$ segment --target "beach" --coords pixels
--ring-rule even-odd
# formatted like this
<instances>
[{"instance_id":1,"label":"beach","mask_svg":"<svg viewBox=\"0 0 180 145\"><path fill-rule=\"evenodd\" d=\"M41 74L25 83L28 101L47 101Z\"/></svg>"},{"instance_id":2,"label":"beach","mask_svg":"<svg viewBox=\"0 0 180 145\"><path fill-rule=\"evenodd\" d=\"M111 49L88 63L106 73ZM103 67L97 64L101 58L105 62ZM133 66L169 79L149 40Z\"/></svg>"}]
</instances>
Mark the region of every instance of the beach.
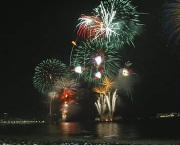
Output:
<instances>
[{"instance_id":1,"label":"beach","mask_svg":"<svg viewBox=\"0 0 180 145\"><path fill-rule=\"evenodd\" d=\"M0 141L0 145L180 145L180 140L138 140L122 141L104 140L89 141L81 140L70 140L57 139L53 140L53 139L48 140L50 139L40 138L42 139L33 138L29 139L25 138L9 138L5 137L7 138L1 138Z\"/></svg>"}]
</instances>

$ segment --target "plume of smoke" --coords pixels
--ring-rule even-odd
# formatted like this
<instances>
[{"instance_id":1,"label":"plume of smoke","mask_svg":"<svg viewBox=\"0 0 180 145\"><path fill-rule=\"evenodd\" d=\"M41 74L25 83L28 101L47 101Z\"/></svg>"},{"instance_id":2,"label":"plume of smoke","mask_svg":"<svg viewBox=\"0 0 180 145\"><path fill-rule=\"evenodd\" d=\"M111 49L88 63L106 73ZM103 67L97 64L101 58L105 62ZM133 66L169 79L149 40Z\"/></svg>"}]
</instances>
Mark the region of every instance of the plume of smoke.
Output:
<instances>
[{"instance_id":1,"label":"plume of smoke","mask_svg":"<svg viewBox=\"0 0 180 145\"><path fill-rule=\"evenodd\" d=\"M124 91L128 94L126 95L132 99L130 100L133 100L132 95L133 89L137 82L137 78L133 76L130 76L126 77L117 77L115 80L115 81L114 85L116 89L117 87L118 91Z\"/></svg>"}]
</instances>

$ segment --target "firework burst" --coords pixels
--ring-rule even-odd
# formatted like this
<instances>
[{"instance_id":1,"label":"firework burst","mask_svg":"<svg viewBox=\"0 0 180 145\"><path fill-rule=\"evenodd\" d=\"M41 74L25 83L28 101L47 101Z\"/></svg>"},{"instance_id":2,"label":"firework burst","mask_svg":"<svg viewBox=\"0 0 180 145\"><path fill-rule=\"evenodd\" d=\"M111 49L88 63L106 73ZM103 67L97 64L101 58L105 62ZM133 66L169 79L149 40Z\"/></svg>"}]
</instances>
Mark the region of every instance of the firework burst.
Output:
<instances>
[{"instance_id":1,"label":"firework burst","mask_svg":"<svg viewBox=\"0 0 180 145\"><path fill-rule=\"evenodd\" d=\"M76 26L78 28L77 35L80 37L84 40L89 40L95 38L99 35L97 30L100 29L102 29L103 26L100 24L102 24L101 19L95 16L87 16L83 14L82 14L80 18L79 19L80 23Z\"/></svg>"},{"instance_id":2,"label":"firework burst","mask_svg":"<svg viewBox=\"0 0 180 145\"><path fill-rule=\"evenodd\" d=\"M101 18L103 23L105 27L102 34L106 33L105 34L105 35L108 40L109 41L113 41L114 38L116 38L115 41L119 40L121 46L122 46L127 43L128 45L133 44L134 37L140 34L139 33L139 32L142 27L142 24L140 23L139 16L140 13L137 12L136 7L135 7L132 5L130 0L106 0L108 1L103 1L99 6L92 10L95 10L93 11L96 16Z\"/></svg>"},{"instance_id":3,"label":"firework burst","mask_svg":"<svg viewBox=\"0 0 180 145\"><path fill-rule=\"evenodd\" d=\"M100 87L96 87L92 90L95 92L101 94L104 94L110 91L105 87L102 87L98 86ZM100 95L100 96L101 96L102 95Z\"/></svg>"},{"instance_id":4,"label":"firework burst","mask_svg":"<svg viewBox=\"0 0 180 145\"><path fill-rule=\"evenodd\" d=\"M174 46L178 44L180 39L180 2L178 1L171 3L165 3L162 8L162 23L163 31L166 38L167 36L168 42L169 43L173 43Z\"/></svg>"},{"instance_id":5,"label":"firework burst","mask_svg":"<svg viewBox=\"0 0 180 145\"><path fill-rule=\"evenodd\" d=\"M107 85L102 86L104 87L98 86L100 87L96 87L92 90L95 92L100 94L100 96L98 98L97 102L95 102L95 105L97 109L100 116L101 120L103 120L107 119L112 121L113 119L113 114L115 110L117 95L116 96L117 90L117 89L112 93L111 94L110 89L107 88ZM104 82L106 84L107 81L108 83L109 85L109 82L113 82L111 80L107 78Z\"/></svg>"},{"instance_id":6,"label":"firework burst","mask_svg":"<svg viewBox=\"0 0 180 145\"><path fill-rule=\"evenodd\" d=\"M67 89L72 91L73 92L77 92L79 87L79 84L75 82L76 81L68 76L64 77L62 77L56 80L55 84L54 82L54 87L53 87L55 91L59 92L63 92L61 91Z\"/></svg>"},{"instance_id":7,"label":"firework burst","mask_svg":"<svg viewBox=\"0 0 180 145\"><path fill-rule=\"evenodd\" d=\"M82 45L79 45L74 55L72 55L72 60L73 60L71 64L74 68L78 66L81 66L81 68L87 68L79 74L77 74L77 78L79 79L81 78L85 81L91 83L95 83L102 82L105 76L112 78L115 76L120 65L120 56L118 55L119 53L115 47L115 46L106 41L101 40L101 41L92 40L90 41L82 42Z\"/></svg>"},{"instance_id":8,"label":"firework burst","mask_svg":"<svg viewBox=\"0 0 180 145\"><path fill-rule=\"evenodd\" d=\"M101 85L105 86L105 89L106 87L108 91L109 89L109 92L112 88L114 84L114 82L111 78L105 77L102 83L99 84L103 84Z\"/></svg>"},{"instance_id":9,"label":"firework burst","mask_svg":"<svg viewBox=\"0 0 180 145\"><path fill-rule=\"evenodd\" d=\"M140 13L137 12L135 7L131 4L131 1L127 0L108 0L100 3L100 5L93 9L93 14L94 15L90 16L81 15L79 24L77 26L77 34L79 38L80 36L83 40L96 39L105 39L110 42L110 41L117 44L120 48L126 44L133 44L134 37L138 35L142 27L142 24L140 23L139 16Z\"/></svg>"},{"instance_id":10,"label":"firework burst","mask_svg":"<svg viewBox=\"0 0 180 145\"><path fill-rule=\"evenodd\" d=\"M35 88L39 90L38 91L44 94L47 94L52 91L52 88L55 82L58 78L60 78L66 74L67 74L67 69L65 64L60 61L56 59L47 59L38 64L35 68L35 72L33 78L33 83Z\"/></svg>"},{"instance_id":11,"label":"firework burst","mask_svg":"<svg viewBox=\"0 0 180 145\"><path fill-rule=\"evenodd\" d=\"M68 106L73 103L76 98L76 93L77 93L79 88L79 84L74 81L74 79L72 79L69 75L67 76L62 77L58 79L57 79L53 87L53 90L59 94L59 97L63 105L61 107L62 115L62 119L65 120L66 120L66 118L68 111Z\"/></svg>"}]
</instances>

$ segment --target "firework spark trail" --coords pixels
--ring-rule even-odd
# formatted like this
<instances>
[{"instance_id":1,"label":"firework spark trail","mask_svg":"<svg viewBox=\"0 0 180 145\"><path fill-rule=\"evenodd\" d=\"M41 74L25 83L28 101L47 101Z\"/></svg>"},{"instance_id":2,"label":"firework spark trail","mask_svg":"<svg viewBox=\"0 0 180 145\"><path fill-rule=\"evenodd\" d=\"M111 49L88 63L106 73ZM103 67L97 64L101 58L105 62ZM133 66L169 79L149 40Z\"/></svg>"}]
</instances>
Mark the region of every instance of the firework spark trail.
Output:
<instances>
[{"instance_id":1,"label":"firework spark trail","mask_svg":"<svg viewBox=\"0 0 180 145\"><path fill-rule=\"evenodd\" d=\"M57 96L56 92L50 92L48 93L49 99L49 108L50 106L49 110L49 114L52 114L52 102L55 97L57 97Z\"/></svg>"},{"instance_id":2,"label":"firework spark trail","mask_svg":"<svg viewBox=\"0 0 180 145\"><path fill-rule=\"evenodd\" d=\"M95 105L97 109L101 119L102 120L106 119L105 109L106 111L107 109L107 104L106 106L107 102L105 95L105 92L106 94L109 90L108 91L107 87L103 87L99 86L100 87L96 87L92 90L95 92L100 94L99 95L97 102L95 102Z\"/></svg>"},{"instance_id":3,"label":"firework spark trail","mask_svg":"<svg viewBox=\"0 0 180 145\"><path fill-rule=\"evenodd\" d=\"M108 105L109 115L109 116L111 120L113 119L113 115L115 110L116 98L117 98L116 93L117 93L117 89L116 89L111 97L111 93L109 92L106 94L105 95L106 100Z\"/></svg>"},{"instance_id":4,"label":"firework spark trail","mask_svg":"<svg viewBox=\"0 0 180 145\"><path fill-rule=\"evenodd\" d=\"M180 3L178 0L177 2L169 3L165 3L162 7L162 16L161 21L162 19L162 23L163 31L166 38L167 36L168 42L169 43L173 42L173 46L177 45L180 39L180 11L179 6L180 8Z\"/></svg>"},{"instance_id":5,"label":"firework spark trail","mask_svg":"<svg viewBox=\"0 0 180 145\"><path fill-rule=\"evenodd\" d=\"M95 105L97 109L100 116L101 116L101 106L100 99L99 97L96 103L95 101Z\"/></svg>"},{"instance_id":6,"label":"firework spark trail","mask_svg":"<svg viewBox=\"0 0 180 145\"><path fill-rule=\"evenodd\" d=\"M116 27L118 23L116 22L113 23L114 18L115 20L116 11L113 11L113 3L112 6L111 12L110 12L107 10L105 8L102 2L101 2L100 6L99 6L101 10L100 9L101 13L101 18L103 22L101 23L102 27L101 25L100 29L95 29L95 30L97 34L94 38L95 39L99 38L100 36L105 34L105 35L109 42L110 42L110 39L113 34L115 36L120 34L116 33L118 29L121 29L117 27ZM94 10L96 10L95 8Z\"/></svg>"},{"instance_id":7,"label":"firework spark trail","mask_svg":"<svg viewBox=\"0 0 180 145\"><path fill-rule=\"evenodd\" d=\"M106 100L103 94L102 93L101 97L98 98L97 102L95 102L95 105L97 109L101 119L102 121L105 117L106 104Z\"/></svg>"},{"instance_id":8,"label":"firework spark trail","mask_svg":"<svg viewBox=\"0 0 180 145\"><path fill-rule=\"evenodd\" d=\"M113 94L112 99L112 116L113 118L113 114L115 110L116 101L117 97L116 92L117 94L117 89L116 89Z\"/></svg>"},{"instance_id":9,"label":"firework spark trail","mask_svg":"<svg viewBox=\"0 0 180 145\"><path fill-rule=\"evenodd\" d=\"M112 120L113 119L113 115L115 110L116 102L117 94L116 96L117 90L116 88L113 93L111 91L114 84L114 83L111 78L105 77L102 83L98 83L103 86L96 87L92 90L95 92L100 94L100 96L95 104L99 114L101 116L101 120L106 119ZM107 111L105 115L105 112L102 112L101 113L102 109L108 111L108 112ZM107 116L108 113L108 117ZM103 107L105 108L102 108Z\"/></svg>"},{"instance_id":10,"label":"firework spark trail","mask_svg":"<svg viewBox=\"0 0 180 145\"><path fill-rule=\"evenodd\" d=\"M65 122L66 119L69 107L68 108L69 104L71 104L76 99L75 97L77 92L78 92L79 87L79 83L76 83L74 79L73 79L69 76L65 76L63 77L62 77L56 80L55 85L54 83L53 90L55 91L59 94L61 101L62 103L63 101L62 109L61 107L62 114L62 118Z\"/></svg>"}]
</instances>

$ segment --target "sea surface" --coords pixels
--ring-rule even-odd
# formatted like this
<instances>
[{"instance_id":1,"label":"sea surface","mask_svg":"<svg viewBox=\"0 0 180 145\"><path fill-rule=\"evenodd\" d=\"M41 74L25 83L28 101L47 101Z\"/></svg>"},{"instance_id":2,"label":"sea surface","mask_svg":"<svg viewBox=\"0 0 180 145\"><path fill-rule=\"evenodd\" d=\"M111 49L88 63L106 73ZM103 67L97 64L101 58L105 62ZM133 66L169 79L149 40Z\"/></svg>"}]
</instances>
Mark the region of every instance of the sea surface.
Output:
<instances>
[{"instance_id":1,"label":"sea surface","mask_svg":"<svg viewBox=\"0 0 180 145\"><path fill-rule=\"evenodd\" d=\"M180 119L153 119L151 120L140 120L132 121L110 122L65 122L53 124L42 124L8 125L0 125L0 138L10 138L40 140L59 141L57 140L68 141L79 141L100 142L104 142L102 141L111 142L115 141L121 143L131 142L136 143L145 143L145 142L153 144L163 144L167 143L171 144L175 142L180 144Z\"/></svg>"}]
</instances>

